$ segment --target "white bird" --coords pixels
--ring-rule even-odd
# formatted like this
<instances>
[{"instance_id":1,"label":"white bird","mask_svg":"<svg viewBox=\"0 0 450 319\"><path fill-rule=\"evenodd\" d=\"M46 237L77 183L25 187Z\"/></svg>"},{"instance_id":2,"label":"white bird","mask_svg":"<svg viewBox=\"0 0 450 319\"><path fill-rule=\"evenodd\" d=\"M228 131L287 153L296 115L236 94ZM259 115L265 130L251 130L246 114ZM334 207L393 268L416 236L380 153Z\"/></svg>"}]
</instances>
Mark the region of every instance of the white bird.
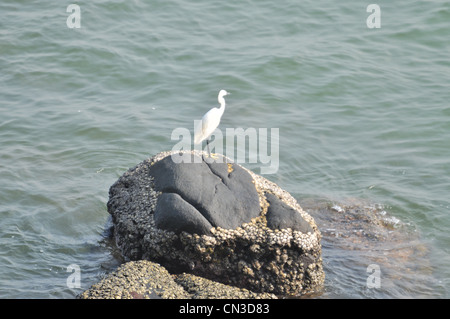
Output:
<instances>
[{"instance_id":1,"label":"white bird","mask_svg":"<svg viewBox=\"0 0 450 319\"><path fill-rule=\"evenodd\" d=\"M205 138L207 142L207 147L209 156L212 157L209 148L209 138L214 131L218 126L220 122L222 116L225 110L225 105L226 105L224 97L230 93L225 90L220 90L218 97L218 101L220 105L220 108L213 108L206 113L203 117L200 124L195 128L194 143L197 144L201 143Z\"/></svg>"}]
</instances>

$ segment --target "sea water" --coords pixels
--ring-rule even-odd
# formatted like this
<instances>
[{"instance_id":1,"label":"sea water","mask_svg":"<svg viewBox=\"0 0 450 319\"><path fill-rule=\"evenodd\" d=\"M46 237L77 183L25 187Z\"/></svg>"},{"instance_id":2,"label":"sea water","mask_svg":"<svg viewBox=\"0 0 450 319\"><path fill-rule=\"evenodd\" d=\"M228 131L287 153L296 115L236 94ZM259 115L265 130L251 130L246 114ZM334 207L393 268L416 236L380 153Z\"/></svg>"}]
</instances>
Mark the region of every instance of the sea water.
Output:
<instances>
[{"instance_id":1,"label":"sea water","mask_svg":"<svg viewBox=\"0 0 450 319\"><path fill-rule=\"evenodd\" d=\"M362 250L344 250L329 225L323 225L323 256L326 279L324 290L314 298L395 298L400 297L448 298L450 289L450 203L448 197L450 189L450 2L436 0L414 2L381 0L374 4L351 1L158 1L107 1L81 2L44 0L37 2L3 0L0 7L0 298L73 298L120 264L121 259L106 235L108 189L128 168L161 151L172 149L179 140L171 138L174 129L183 128L193 132L195 121L217 104L217 95L220 89L231 91L219 129L225 134L227 128L278 129L278 163L275 170L264 176L288 191L301 202L340 207L349 202L370 203L408 227L415 235L402 241L405 246L419 242L425 248L426 270L388 282L382 279L389 261L399 274L406 270L390 255L384 263L366 259L368 254L380 256L390 249L385 243ZM257 161L241 164L259 173L262 165ZM411 279L420 276L420 284Z\"/></svg>"}]
</instances>

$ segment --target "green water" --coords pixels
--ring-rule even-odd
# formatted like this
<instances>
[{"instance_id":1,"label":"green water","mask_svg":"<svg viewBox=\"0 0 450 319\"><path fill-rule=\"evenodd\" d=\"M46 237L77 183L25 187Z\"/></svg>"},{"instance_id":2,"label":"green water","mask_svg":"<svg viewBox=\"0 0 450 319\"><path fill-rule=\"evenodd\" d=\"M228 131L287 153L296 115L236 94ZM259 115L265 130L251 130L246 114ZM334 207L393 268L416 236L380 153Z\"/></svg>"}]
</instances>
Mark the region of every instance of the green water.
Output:
<instances>
[{"instance_id":1,"label":"green water","mask_svg":"<svg viewBox=\"0 0 450 319\"><path fill-rule=\"evenodd\" d=\"M98 1L80 4L81 28L69 28L66 23L70 1L45 1L33 2L3 0L0 7L0 298L72 298L120 263L104 232L108 216L106 209L109 187L124 171L150 156L174 146L171 134L175 128L193 129L193 121L199 119L211 107L217 105L217 93L221 88L231 91L220 128L279 128L279 166L276 173L264 176L287 190L300 201L305 199L339 201L355 198L382 205L388 213L411 227L428 250L429 272L420 274L423 284L403 282L374 289L368 294L365 285L367 263L363 252L338 256L329 242L324 249L324 264L327 275L325 291L319 297L379 298L416 297L448 298L450 294L450 203L448 197L450 187L450 3L443 1L379 1L381 28L367 28L367 4L350 1L147 1ZM67 266L77 264L81 272L80 288L69 288ZM258 162L248 166L259 173Z\"/></svg>"}]
</instances>

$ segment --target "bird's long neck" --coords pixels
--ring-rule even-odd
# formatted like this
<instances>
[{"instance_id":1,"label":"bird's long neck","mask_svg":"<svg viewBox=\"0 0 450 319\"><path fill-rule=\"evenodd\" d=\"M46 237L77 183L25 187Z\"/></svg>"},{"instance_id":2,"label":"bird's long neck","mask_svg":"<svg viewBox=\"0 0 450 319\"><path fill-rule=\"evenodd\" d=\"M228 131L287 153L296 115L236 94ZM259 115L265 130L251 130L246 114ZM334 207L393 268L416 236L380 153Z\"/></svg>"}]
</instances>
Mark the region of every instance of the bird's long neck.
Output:
<instances>
[{"instance_id":1,"label":"bird's long neck","mask_svg":"<svg viewBox=\"0 0 450 319\"><path fill-rule=\"evenodd\" d=\"M226 104L225 100L222 96L218 98L218 102L220 103L220 107L219 110L221 113L222 114L224 113Z\"/></svg>"}]
</instances>

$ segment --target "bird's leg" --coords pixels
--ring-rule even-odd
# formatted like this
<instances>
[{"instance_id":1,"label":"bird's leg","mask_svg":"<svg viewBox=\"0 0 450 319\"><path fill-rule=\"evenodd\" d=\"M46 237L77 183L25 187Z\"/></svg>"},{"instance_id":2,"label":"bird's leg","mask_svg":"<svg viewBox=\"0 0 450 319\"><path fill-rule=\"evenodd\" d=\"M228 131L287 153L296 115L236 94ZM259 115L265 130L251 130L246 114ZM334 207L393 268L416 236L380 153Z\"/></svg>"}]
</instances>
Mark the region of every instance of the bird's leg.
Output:
<instances>
[{"instance_id":1,"label":"bird's leg","mask_svg":"<svg viewBox=\"0 0 450 319\"><path fill-rule=\"evenodd\" d=\"M207 138L206 142L207 146L208 154L209 155L208 158L211 158L211 154L209 148L209 141ZM204 161L209 163L205 157L203 153L202 152L202 157Z\"/></svg>"},{"instance_id":2,"label":"bird's leg","mask_svg":"<svg viewBox=\"0 0 450 319\"><path fill-rule=\"evenodd\" d=\"M212 155L209 148L209 139L206 140L208 141L206 141L208 153L210 158L212 158L216 160L218 159L218 156L216 155Z\"/></svg>"},{"instance_id":3,"label":"bird's leg","mask_svg":"<svg viewBox=\"0 0 450 319\"><path fill-rule=\"evenodd\" d=\"M209 156L210 158L211 156L211 155L209 147L209 139L207 139L206 142L208 152Z\"/></svg>"}]
</instances>

